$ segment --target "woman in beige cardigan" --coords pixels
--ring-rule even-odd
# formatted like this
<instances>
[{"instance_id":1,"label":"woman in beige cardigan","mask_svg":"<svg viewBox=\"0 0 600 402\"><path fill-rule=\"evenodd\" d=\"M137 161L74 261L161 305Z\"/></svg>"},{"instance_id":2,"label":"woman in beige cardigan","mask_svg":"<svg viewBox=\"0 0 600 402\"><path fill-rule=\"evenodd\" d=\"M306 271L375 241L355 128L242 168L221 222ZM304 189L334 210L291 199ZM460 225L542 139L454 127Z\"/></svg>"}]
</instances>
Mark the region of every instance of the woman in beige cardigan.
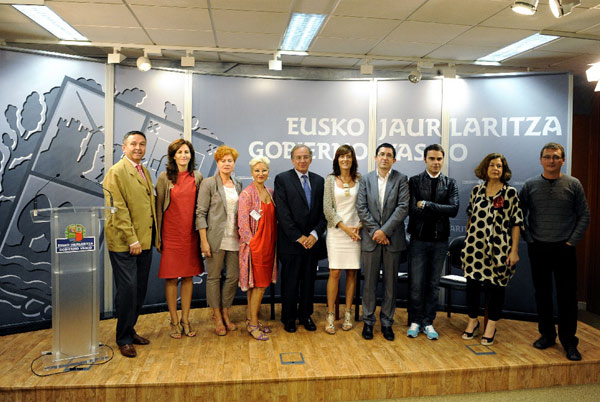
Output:
<instances>
[{"instance_id":1,"label":"woman in beige cardigan","mask_svg":"<svg viewBox=\"0 0 600 402\"><path fill-rule=\"evenodd\" d=\"M239 151L222 144L214 153L218 171L216 175L203 180L199 188L196 214L197 218L196 225L200 235L201 249L202 253L205 258L207 273L207 283L206 292L208 305L213 309L213 317L215 321L215 333L220 336L226 335L227 330L232 331L238 328L230 319L229 310L233 302L237 287L239 274L239 239L237 221L237 212L239 195L242 189L241 183L232 176ZM224 267L226 271L226 279L221 286L221 274Z\"/></svg>"}]
</instances>

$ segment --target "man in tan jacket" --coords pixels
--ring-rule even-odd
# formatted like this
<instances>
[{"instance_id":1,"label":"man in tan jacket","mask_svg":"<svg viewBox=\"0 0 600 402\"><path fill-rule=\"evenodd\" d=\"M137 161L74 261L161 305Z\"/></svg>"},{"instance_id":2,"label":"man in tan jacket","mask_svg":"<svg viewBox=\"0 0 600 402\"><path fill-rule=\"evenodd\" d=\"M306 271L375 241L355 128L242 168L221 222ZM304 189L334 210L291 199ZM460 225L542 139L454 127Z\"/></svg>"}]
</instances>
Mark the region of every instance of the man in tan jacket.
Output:
<instances>
[{"instance_id":1,"label":"man in tan jacket","mask_svg":"<svg viewBox=\"0 0 600 402\"><path fill-rule=\"evenodd\" d=\"M116 285L116 312L117 318L116 341L123 356L132 357L137 356L134 344L141 345L150 344L149 340L138 335L134 329L139 314L145 298L149 273L152 259L152 246L155 239L156 217L153 185L150 173L141 163L146 151L146 138L144 133L137 131L131 131L124 135L122 146L124 157L109 169L104 180L104 187L111 192L117 211L108 217L105 226L105 235Z\"/></svg>"}]
</instances>

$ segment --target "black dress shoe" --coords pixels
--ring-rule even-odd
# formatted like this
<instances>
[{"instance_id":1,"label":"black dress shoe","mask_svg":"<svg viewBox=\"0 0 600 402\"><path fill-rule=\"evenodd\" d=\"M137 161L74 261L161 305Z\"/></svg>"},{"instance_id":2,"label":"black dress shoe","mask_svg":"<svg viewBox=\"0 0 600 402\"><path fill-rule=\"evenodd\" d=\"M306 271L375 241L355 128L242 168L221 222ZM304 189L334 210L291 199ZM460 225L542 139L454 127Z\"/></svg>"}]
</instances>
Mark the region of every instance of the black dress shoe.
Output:
<instances>
[{"instance_id":1,"label":"black dress shoe","mask_svg":"<svg viewBox=\"0 0 600 402\"><path fill-rule=\"evenodd\" d=\"M150 344L150 341L147 339L142 337L137 334L134 334L133 339L133 344L138 345L146 345Z\"/></svg>"},{"instance_id":2,"label":"black dress shoe","mask_svg":"<svg viewBox=\"0 0 600 402\"><path fill-rule=\"evenodd\" d=\"M575 361L579 361L582 359L581 355L578 351L576 346L568 346L566 349L566 356L568 360Z\"/></svg>"},{"instance_id":3,"label":"black dress shoe","mask_svg":"<svg viewBox=\"0 0 600 402\"><path fill-rule=\"evenodd\" d=\"M296 326L295 321L286 321L288 322L284 323L284 330L289 333L295 333L296 331Z\"/></svg>"},{"instance_id":4,"label":"black dress shoe","mask_svg":"<svg viewBox=\"0 0 600 402\"><path fill-rule=\"evenodd\" d=\"M362 337L367 340L369 340L373 339L373 326L365 323L363 327L362 333Z\"/></svg>"},{"instance_id":5,"label":"black dress shoe","mask_svg":"<svg viewBox=\"0 0 600 402\"><path fill-rule=\"evenodd\" d=\"M300 322L300 324L304 326L307 331L316 331L317 328L310 316L305 319L301 319Z\"/></svg>"},{"instance_id":6,"label":"black dress shoe","mask_svg":"<svg viewBox=\"0 0 600 402\"><path fill-rule=\"evenodd\" d=\"M552 346L556 343L554 339L548 338L544 336L542 336L532 344L534 347L540 349L544 349L548 348Z\"/></svg>"},{"instance_id":7,"label":"black dress shoe","mask_svg":"<svg viewBox=\"0 0 600 402\"><path fill-rule=\"evenodd\" d=\"M119 349L122 355L129 358L133 358L137 356L137 354L135 348L133 344L128 344L124 345L119 345Z\"/></svg>"},{"instance_id":8,"label":"black dress shoe","mask_svg":"<svg viewBox=\"0 0 600 402\"><path fill-rule=\"evenodd\" d=\"M395 336L391 326L382 326L382 333L385 339L389 341L393 341L395 338Z\"/></svg>"}]
</instances>

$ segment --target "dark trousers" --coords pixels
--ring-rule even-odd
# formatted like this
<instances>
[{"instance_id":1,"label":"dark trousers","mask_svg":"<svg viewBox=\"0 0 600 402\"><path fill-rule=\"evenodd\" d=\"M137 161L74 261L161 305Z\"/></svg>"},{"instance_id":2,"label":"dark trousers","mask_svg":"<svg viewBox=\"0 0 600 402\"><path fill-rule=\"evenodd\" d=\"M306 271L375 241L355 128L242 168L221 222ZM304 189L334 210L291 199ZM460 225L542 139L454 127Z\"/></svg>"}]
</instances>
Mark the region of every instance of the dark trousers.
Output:
<instances>
[{"instance_id":1,"label":"dark trousers","mask_svg":"<svg viewBox=\"0 0 600 402\"><path fill-rule=\"evenodd\" d=\"M394 314L396 305L397 283L398 270L401 259L402 252L389 252L387 246L377 245L372 252L362 251L362 255L364 270L363 301L362 305L363 309L363 320L365 324L373 326L376 321L375 313L377 297L377 288L380 271L381 270L383 274L383 284L384 290L382 303L380 311L381 326L391 327L394 322Z\"/></svg>"},{"instance_id":2,"label":"dark trousers","mask_svg":"<svg viewBox=\"0 0 600 402\"><path fill-rule=\"evenodd\" d=\"M480 294L482 289L483 289L488 309L488 318L493 321L498 321L501 317L505 295L505 287L493 284L487 281L483 282L467 278L466 293L468 312L469 317L473 319L477 318L479 314L480 304Z\"/></svg>"},{"instance_id":3,"label":"dark trousers","mask_svg":"<svg viewBox=\"0 0 600 402\"><path fill-rule=\"evenodd\" d=\"M133 343L133 337L135 333L134 328L146 295L149 274L152 258L152 249L147 250L143 250L140 255L134 256L127 252L109 252L116 288L115 303L117 319L116 338L116 343L120 346Z\"/></svg>"},{"instance_id":4,"label":"dark trousers","mask_svg":"<svg viewBox=\"0 0 600 402\"><path fill-rule=\"evenodd\" d=\"M556 288L558 311L558 334L561 344L565 347L577 344L576 332L577 328L577 299L576 292L577 288L576 275L577 271L575 247L567 245L563 242L557 243L534 242L528 244L528 253L530 261L539 321L538 329L541 335L550 339L556 339L556 332L553 314L553 290L552 281L553 275Z\"/></svg>"},{"instance_id":5,"label":"dark trousers","mask_svg":"<svg viewBox=\"0 0 600 402\"><path fill-rule=\"evenodd\" d=\"M416 323L423 326L432 325L435 318L438 302L440 280L442 271L448 248L448 241L429 241L411 240L409 248L409 263L408 270L409 292L409 303L408 314L410 323Z\"/></svg>"},{"instance_id":6,"label":"dark trousers","mask_svg":"<svg viewBox=\"0 0 600 402\"><path fill-rule=\"evenodd\" d=\"M316 276L318 260L313 253L293 254L287 254L279 253L278 257L281 264L281 284L282 312L281 319L284 323L294 321L298 318L302 320L310 317L313 313L314 285Z\"/></svg>"}]
</instances>

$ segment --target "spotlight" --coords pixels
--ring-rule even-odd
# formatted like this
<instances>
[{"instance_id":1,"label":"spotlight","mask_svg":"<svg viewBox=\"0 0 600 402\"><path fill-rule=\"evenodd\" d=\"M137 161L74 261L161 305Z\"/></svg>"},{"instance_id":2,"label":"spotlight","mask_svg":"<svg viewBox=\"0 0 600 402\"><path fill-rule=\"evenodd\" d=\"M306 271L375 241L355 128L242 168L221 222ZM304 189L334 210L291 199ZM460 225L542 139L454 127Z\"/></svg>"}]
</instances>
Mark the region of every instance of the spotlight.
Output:
<instances>
[{"instance_id":1,"label":"spotlight","mask_svg":"<svg viewBox=\"0 0 600 402\"><path fill-rule=\"evenodd\" d=\"M551 11L555 18L560 18L563 16L567 15L571 12L574 7L578 6L582 2L579 0L549 0L549 4Z\"/></svg>"},{"instance_id":2,"label":"spotlight","mask_svg":"<svg viewBox=\"0 0 600 402\"><path fill-rule=\"evenodd\" d=\"M280 55L277 51L274 55L273 59L268 61L270 62L268 63L269 67L269 70L278 71L282 70L282 62L283 61L279 60Z\"/></svg>"},{"instance_id":3,"label":"spotlight","mask_svg":"<svg viewBox=\"0 0 600 402\"><path fill-rule=\"evenodd\" d=\"M533 15L537 11L537 7L540 0L516 0L511 7L513 11L519 14L526 15Z\"/></svg>"},{"instance_id":4,"label":"spotlight","mask_svg":"<svg viewBox=\"0 0 600 402\"><path fill-rule=\"evenodd\" d=\"M409 74L408 79L411 83L416 84L421 81L422 76L421 72L419 69L415 69L417 70L414 70Z\"/></svg>"},{"instance_id":5,"label":"spotlight","mask_svg":"<svg viewBox=\"0 0 600 402\"><path fill-rule=\"evenodd\" d=\"M590 68L586 70L586 75L588 82L596 81L600 81L600 62L591 65Z\"/></svg>"},{"instance_id":6,"label":"spotlight","mask_svg":"<svg viewBox=\"0 0 600 402\"><path fill-rule=\"evenodd\" d=\"M363 75L372 75L373 73L373 65L369 64L369 60L367 59L366 59L364 64L360 66L360 73Z\"/></svg>"},{"instance_id":7,"label":"spotlight","mask_svg":"<svg viewBox=\"0 0 600 402\"><path fill-rule=\"evenodd\" d=\"M144 56L140 56L137 60L136 65L137 63L137 67L140 71L145 72L151 69L151 63L147 56L147 53L145 49L144 51Z\"/></svg>"},{"instance_id":8,"label":"spotlight","mask_svg":"<svg viewBox=\"0 0 600 402\"><path fill-rule=\"evenodd\" d=\"M186 51L186 56L181 57L181 67L194 67L195 65L195 58L192 56L193 52L191 51Z\"/></svg>"},{"instance_id":9,"label":"spotlight","mask_svg":"<svg viewBox=\"0 0 600 402\"><path fill-rule=\"evenodd\" d=\"M108 54L108 64L118 64L122 62L127 57L120 53L120 49L119 48L115 48L114 47L113 52L114 53Z\"/></svg>"}]
</instances>

